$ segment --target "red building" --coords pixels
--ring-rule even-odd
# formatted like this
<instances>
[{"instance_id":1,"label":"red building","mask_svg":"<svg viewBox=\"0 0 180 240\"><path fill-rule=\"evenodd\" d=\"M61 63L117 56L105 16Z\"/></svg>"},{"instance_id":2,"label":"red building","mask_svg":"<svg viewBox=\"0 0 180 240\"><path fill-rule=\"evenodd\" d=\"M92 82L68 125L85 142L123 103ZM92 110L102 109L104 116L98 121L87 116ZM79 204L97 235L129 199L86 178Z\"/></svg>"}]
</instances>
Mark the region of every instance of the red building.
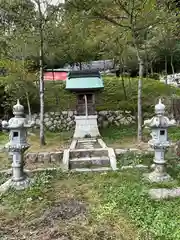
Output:
<instances>
[{"instance_id":1,"label":"red building","mask_svg":"<svg viewBox=\"0 0 180 240\"><path fill-rule=\"evenodd\" d=\"M44 76L44 81L66 81L66 80L68 76L69 70L67 69L47 69L46 71L45 69Z\"/></svg>"}]
</instances>

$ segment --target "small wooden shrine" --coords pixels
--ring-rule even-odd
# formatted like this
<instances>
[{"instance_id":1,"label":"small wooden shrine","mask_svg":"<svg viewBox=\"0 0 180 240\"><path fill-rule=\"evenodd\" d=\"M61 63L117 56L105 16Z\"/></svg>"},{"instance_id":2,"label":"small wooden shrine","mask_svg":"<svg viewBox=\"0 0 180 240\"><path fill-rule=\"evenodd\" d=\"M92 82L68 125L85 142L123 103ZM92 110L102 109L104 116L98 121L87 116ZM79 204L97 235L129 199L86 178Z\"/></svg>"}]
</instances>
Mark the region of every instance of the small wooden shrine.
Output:
<instances>
[{"instance_id":1,"label":"small wooden shrine","mask_svg":"<svg viewBox=\"0 0 180 240\"><path fill-rule=\"evenodd\" d=\"M77 114L75 118L76 124L75 132L74 134L74 138L95 137L99 135L99 132L97 122L97 114L95 108L95 93L100 90L104 88L103 81L99 71L89 70L84 70L82 71L73 71L69 72L67 81L66 82L66 89L76 94L77 98L76 110Z\"/></svg>"}]
</instances>

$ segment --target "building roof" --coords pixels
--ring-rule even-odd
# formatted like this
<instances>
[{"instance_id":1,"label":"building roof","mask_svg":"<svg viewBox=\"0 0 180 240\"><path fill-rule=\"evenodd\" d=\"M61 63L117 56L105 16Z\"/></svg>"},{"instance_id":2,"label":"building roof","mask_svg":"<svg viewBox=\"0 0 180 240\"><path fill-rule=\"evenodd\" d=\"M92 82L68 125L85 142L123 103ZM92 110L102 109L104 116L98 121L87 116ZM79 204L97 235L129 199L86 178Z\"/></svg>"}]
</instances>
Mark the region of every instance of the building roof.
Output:
<instances>
[{"instance_id":1,"label":"building roof","mask_svg":"<svg viewBox=\"0 0 180 240\"><path fill-rule=\"evenodd\" d=\"M44 81L66 81L68 76L68 72L65 70L55 70L47 71L47 69L44 73Z\"/></svg>"},{"instance_id":2,"label":"building roof","mask_svg":"<svg viewBox=\"0 0 180 240\"><path fill-rule=\"evenodd\" d=\"M66 82L66 89L69 90L98 90L104 88L103 80L99 72L100 71L85 70L87 71L73 71L69 72L68 78Z\"/></svg>"},{"instance_id":3,"label":"building roof","mask_svg":"<svg viewBox=\"0 0 180 240\"><path fill-rule=\"evenodd\" d=\"M48 72L68 72L71 70L64 68L59 68L57 69L46 69L43 71Z\"/></svg>"}]
</instances>

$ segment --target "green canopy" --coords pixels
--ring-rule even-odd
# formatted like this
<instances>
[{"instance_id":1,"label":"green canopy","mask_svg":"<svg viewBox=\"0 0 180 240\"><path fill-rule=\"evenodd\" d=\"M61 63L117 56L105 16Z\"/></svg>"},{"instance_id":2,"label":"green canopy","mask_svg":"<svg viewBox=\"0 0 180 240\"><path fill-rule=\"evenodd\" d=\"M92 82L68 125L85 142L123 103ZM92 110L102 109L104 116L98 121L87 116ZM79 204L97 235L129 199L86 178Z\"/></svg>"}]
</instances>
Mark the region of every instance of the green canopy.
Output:
<instances>
[{"instance_id":1,"label":"green canopy","mask_svg":"<svg viewBox=\"0 0 180 240\"><path fill-rule=\"evenodd\" d=\"M104 88L103 80L99 72L97 71L74 71L69 73L68 78L66 81L66 89L69 90L98 90Z\"/></svg>"}]
</instances>

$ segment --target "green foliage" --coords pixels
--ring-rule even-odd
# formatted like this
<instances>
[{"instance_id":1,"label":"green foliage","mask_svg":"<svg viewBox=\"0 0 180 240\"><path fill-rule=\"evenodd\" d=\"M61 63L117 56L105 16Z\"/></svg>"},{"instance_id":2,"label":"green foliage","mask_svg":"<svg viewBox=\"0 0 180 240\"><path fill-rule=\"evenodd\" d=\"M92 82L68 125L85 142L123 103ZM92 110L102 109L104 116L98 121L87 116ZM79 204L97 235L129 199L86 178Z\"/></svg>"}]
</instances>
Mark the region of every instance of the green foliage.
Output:
<instances>
[{"instance_id":1,"label":"green foliage","mask_svg":"<svg viewBox=\"0 0 180 240\"><path fill-rule=\"evenodd\" d=\"M130 111L136 114L137 110L137 91L138 79L132 78L124 78L124 83L125 87L123 90L123 82L121 78L111 77L104 77L104 90L96 95L96 109L99 111L111 110L114 111L119 110L124 111ZM7 99L1 99L1 105L6 106L11 112L11 105L15 102L17 98L20 98L23 104L27 107L26 91L28 93L31 106L33 112L37 112L39 104L38 90L38 86L35 85L33 79L36 80L38 77L33 74L29 73L23 81L23 77L21 73L14 73L8 77L4 77L0 78L2 86L4 83L5 90L7 95ZM45 111L56 111L75 110L76 106L76 96L65 89L65 82L45 82ZM154 106L157 102L157 100L160 96L166 100L171 99L172 94L177 94L175 95L180 96L180 89L172 87L151 79L143 79L142 94L143 112L145 117L150 114L154 114ZM13 80L16 78L16 81Z\"/></svg>"},{"instance_id":2,"label":"green foliage","mask_svg":"<svg viewBox=\"0 0 180 240\"><path fill-rule=\"evenodd\" d=\"M53 111L64 111L69 109L73 109L75 110L76 103L76 99L74 94L72 94L66 90L65 89L65 83L63 82L58 83L54 82L46 82L45 85L45 110L48 111L48 110Z\"/></svg>"},{"instance_id":3,"label":"green foliage","mask_svg":"<svg viewBox=\"0 0 180 240\"><path fill-rule=\"evenodd\" d=\"M180 132L178 127L174 127L172 129L171 127L168 131L169 137L172 141L179 141L180 137Z\"/></svg>"},{"instance_id":4,"label":"green foliage","mask_svg":"<svg viewBox=\"0 0 180 240\"><path fill-rule=\"evenodd\" d=\"M152 73L154 74L150 74L148 77L155 80L160 80L160 75L157 73Z\"/></svg>"},{"instance_id":5,"label":"green foliage","mask_svg":"<svg viewBox=\"0 0 180 240\"><path fill-rule=\"evenodd\" d=\"M127 99L124 94L123 86L123 82L120 78L112 77L104 77L104 90L97 94L96 101L96 108L98 111L107 110L112 110L117 111L115 110L130 111L136 113L137 105L137 91L138 79L132 78L125 78L124 83L125 81L125 88ZM143 113L152 113L153 115L154 109L154 105L156 104L159 97L170 99L173 92L180 96L180 90L178 89L151 79L143 79L142 93ZM65 86L64 82L59 83L45 83L45 109L57 109L61 110L74 109L76 103L74 95L65 90Z\"/></svg>"}]
</instances>

